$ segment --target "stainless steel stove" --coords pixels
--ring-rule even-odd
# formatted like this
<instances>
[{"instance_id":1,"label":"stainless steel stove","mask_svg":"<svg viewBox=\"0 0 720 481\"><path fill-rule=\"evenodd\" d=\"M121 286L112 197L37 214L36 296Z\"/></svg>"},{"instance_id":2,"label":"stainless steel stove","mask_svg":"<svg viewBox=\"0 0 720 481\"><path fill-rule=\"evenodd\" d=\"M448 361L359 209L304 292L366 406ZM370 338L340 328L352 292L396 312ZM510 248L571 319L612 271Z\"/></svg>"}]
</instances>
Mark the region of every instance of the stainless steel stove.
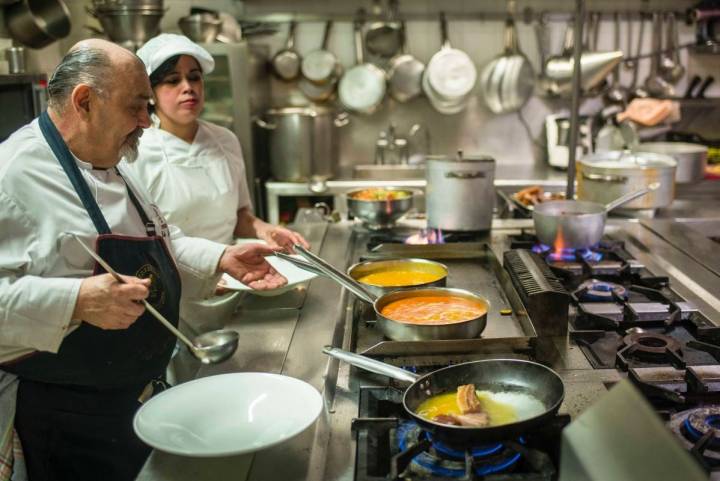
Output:
<instances>
[{"instance_id":1,"label":"stainless steel stove","mask_svg":"<svg viewBox=\"0 0 720 481\"><path fill-rule=\"evenodd\" d=\"M440 447L404 415L401 402L402 387L386 378L347 367L354 408L351 425L355 448L353 475L354 480L454 479L557 480L561 430L573 416L586 409L592 399L580 403L582 386L604 389L627 376L670 424L671 416L695 408L720 404L720 367L715 356L720 354L720 329L692 302L676 292L667 276L657 275L625 248L624 241L607 238L593 250L556 252L538 244L534 236L523 229L491 233L438 234L406 228L371 232L356 227L351 235L348 265L356 261L396 257L419 257L437 260L449 266L448 285L478 292L487 297L493 306L485 333L473 340L402 342L387 340L374 327L373 310L365 303L349 298L345 347L418 373L455 363L492 357L510 357L535 360L555 367L563 376L571 398L556 419L541 431L489 446ZM406 245L408 239L446 242L438 245ZM683 436L694 445L697 440L694 432Z\"/></svg>"}]
</instances>

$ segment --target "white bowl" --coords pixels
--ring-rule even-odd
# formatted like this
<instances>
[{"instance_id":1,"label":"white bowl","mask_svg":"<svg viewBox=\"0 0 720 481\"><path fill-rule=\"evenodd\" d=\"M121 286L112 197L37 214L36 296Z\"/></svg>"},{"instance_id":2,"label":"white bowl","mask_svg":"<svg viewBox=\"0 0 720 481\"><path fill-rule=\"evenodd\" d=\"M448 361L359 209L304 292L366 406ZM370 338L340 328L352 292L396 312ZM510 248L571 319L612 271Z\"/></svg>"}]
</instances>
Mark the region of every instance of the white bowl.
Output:
<instances>
[{"instance_id":1,"label":"white bowl","mask_svg":"<svg viewBox=\"0 0 720 481\"><path fill-rule=\"evenodd\" d=\"M321 396L315 388L303 381L288 376L266 373L233 373L202 378L176 386L152 398L139 409L134 418L134 430L142 441L159 450L174 454L197 457L227 456L255 452L281 443L302 432L314 422L320 413L323 405Z\"/></svg>"}]
</instances>

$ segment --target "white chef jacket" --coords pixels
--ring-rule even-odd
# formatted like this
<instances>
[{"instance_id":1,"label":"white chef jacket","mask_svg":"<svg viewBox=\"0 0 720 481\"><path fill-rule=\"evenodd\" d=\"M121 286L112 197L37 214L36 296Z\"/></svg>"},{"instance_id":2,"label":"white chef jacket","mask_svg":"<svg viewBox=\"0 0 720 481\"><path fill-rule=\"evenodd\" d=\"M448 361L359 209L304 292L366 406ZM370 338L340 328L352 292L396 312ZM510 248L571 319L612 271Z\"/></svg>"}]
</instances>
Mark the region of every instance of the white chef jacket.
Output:
<instances>
[{"instance_id":1,"label":"white chef jacket","mask_svg":"<svg viewBox=\"0 0 720 481\"><path fill-rule=\"evenodd\" d=\"M94 261L68 233L73 232L91 246L95 244L97 232L79 197L44 138L36 120L17 131L0 145L0 363L36 350L56 352L65 336L80 323L71 319L81 281L92 274ZM157 232L162 232L180 270L184 296L199 297L211 294L218 279L214 272L226 246L209 240L187 237L175 226L168 227L138 181L121 166L121 171L156 227ZM93 169L92 165L76 158L79 168L113 233L144 237L146 233L139 215L127 194L126 184L113 169Z\"/></svg>"},{"instance_id":2,"label":"white chef jacket","mask_svg":"<svg viewBox=\"0 0 720 481\"><path fill-rule=\"evenodd\" d=\"M190 144L170 133L159 128L159 119L154 116L154 125L145 131L140 141L138 161L127 166L143 184L170 224L176 225L188 235L200 237L227 244L232 242L238 210L244 207L251 207L241 147L237 137L226 128L201 120L194 140Z\"/></svg>"}]
</instances>

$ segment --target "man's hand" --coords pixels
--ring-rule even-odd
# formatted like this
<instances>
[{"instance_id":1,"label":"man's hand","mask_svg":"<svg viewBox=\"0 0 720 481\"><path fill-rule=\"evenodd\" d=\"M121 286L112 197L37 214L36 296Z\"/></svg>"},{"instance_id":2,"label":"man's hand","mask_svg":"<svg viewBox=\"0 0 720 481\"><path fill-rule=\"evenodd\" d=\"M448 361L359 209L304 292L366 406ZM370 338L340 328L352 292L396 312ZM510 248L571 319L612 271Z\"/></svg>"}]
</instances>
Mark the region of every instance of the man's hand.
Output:
<instances>
[{"instance_id":1,"label":"man's hand","mask_svg":"<svg viewBox=\"0 0 720 481\"><path fill-rule=\"evenodd\" d=\"M293 247L295 244L299 244L308 249L310 248L309 243L305 240L303 236L296 232L280 226L271 226L263 232L261 238L267 242L271 247L279 247L290 253L294 253Z\"/></svg>"},{"instance_id":2,"label":"man's hand","mask_svg":"<svg viewBox=\"0 0 720 481\"><path fill-rule=\"evenodd\" d=\"M263 290L278 288L286 284L288 280L272 268L264 257L280 250L279 247L273 247L260 244L246 244L241 246L228 246L221 258L218 265L219 271L226 273L243 283L254 289Z\"/></svg>"},{"instance_id":3,"label":"man's hand","mask_svg":"<svg viewBox=\"0 0 720 481\"><path fill-rule=\"evenodd\" d=\"M143 313L145 309L143 305L137 302L147 298L149 293L150 280L127 276L120 276L127 282L123 284L116 281L110 273L85 278L81 283L72 318L80 320L104 329L126 329L136 321Z\"/></svg>"}]
</instances>

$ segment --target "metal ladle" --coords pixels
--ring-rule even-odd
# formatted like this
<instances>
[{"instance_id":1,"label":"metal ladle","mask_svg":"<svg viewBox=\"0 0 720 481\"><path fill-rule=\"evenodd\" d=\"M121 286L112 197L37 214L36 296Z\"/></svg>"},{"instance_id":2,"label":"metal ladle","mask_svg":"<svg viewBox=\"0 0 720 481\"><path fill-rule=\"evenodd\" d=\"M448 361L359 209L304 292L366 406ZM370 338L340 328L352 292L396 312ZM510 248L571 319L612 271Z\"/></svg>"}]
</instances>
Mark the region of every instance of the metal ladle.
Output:
<instances>
[{"instance_id":1,"label":"metal ladle","mask_svg":"<svg viewBox=\"0 0 720 481\"><path fill-rule=\"evenodd\" d=\"M141 302L149 312L186 345L194 356L204 364L213 364L221 362L229 358L236 350L238 346L239 336L236 331L225 329L211 331L195 337L195 342L192 342L148 302L144 298ZM96 253L91 249L75 234L70 234L99 265L115 278L117 282L123 284L127 283L119 274Z\"/></svg>"}]
</instances>

